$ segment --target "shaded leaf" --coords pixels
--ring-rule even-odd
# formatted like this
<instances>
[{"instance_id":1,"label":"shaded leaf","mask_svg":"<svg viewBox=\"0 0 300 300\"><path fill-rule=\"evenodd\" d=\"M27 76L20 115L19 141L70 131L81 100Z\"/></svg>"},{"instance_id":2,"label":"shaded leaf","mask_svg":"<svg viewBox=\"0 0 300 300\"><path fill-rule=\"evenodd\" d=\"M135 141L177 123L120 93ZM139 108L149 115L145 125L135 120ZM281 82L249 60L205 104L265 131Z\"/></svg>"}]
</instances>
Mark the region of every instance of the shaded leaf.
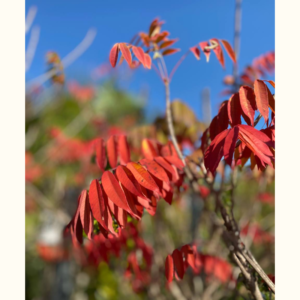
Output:
<instances>
[{"instance_id":1,"label":"shaded leaf","mask_svg":"<svg viewBox=\"0 0 300 300\"><path fill-rule=\"evenodd\" d=\"M117 62L119 51L119 45L118 43L114 45L110 52L109 59L111 64L113 68L115 67Z\"/></svg>"},{"instance_id":2,"label":"shaded leaf","mask_svg":"<svg viewBox=\"0 0 300 300\"><path fill-rule=\"evenodd\" d=\"M125 43L121 43L119 44L120 50L124 58L128 64L130 67L132 63L132 58L131 53L128 47Z\"/></svg>"},{"instance_id":3,"label":"shaded leaf","mask_svg":"<svg viewBox=\"0 0 300 300\"><path fill-rule=\"evenodd\" d=\"M269 112L268 107L269 107L268 94L268 89L265 83L261 80L257 79L254 83L254 92L256 96L256 99L257 107L259 111L263 117L266 123L268 120L268 116Z\"/></svg>"},{"instance_id":4,"label":"shaded leaf","mask_svg":"<svg viewBox=\"0 0 300 300\"><path fill-rule=\"evenodd\" d=\"M165 275L167 279L167 280L169 283L172 282L174 274L174 268L173 259L171 255L169 255L166 257L165 264Z\"/></svg>"}]
</instances>

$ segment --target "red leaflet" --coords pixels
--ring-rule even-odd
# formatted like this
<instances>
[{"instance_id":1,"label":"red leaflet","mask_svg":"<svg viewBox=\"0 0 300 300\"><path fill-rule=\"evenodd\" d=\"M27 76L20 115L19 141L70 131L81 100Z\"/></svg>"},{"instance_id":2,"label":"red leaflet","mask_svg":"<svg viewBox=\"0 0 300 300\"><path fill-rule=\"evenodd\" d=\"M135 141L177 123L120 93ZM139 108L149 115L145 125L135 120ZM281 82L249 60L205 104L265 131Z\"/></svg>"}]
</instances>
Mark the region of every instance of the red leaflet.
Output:
<instances>
[{"instance_id":1,"label":"red leaflet","mask_svg":"<svg viewBox=\"0 0 300 300\"><path fill-rule=\"evenodd\" d=\"M128 47L125 43L120 43L119 46L122 54L124 58L125 59L129 66L131 66L132 60L131 52L130 51Z\"/></svg>"},{"instance_id":2,"label":"red leaflet","mask_svg":"<svg viewBox=\"0 0 300 300\"><path fill-rule=\"evenodd\" d=\"M89 199L90 207L92 211L94 218L107 230L106 222L105 217L105 210L106 210L103 196L103 192L101 187L97 179L95 179L91 182L89 190Z\"/></svg>"},{"instance_id":3,"label":"red leaflet","mask_svg":"<svg viewBox=\"0 0 300 300\"><path fill-rule=\"evenodd\" d=\"M169 255L166 257L165 264L165 275L167 279L167 280L169 283L172 282L174 274L174 268L173 259L171 255Z\"/></svg>"},{"instance_id":4,"label":"red leaflet","mask_svg":"<svg viewBox=\"0 0 300 300\"><path fill-rule=\"evenodd\" d=\"M134 214L133 217L137 218L135 219L139 219L141 218L138 213L136 209L134 197L125 187L125 186L122 185L122 188L125 194L128 205L133 213Z\"/></svg>"},{"instance_id":5,"label":"red leaflet","mask_svg":"<svg viewBox=\"0 0 300 300\"><path fill-rule=\"evenodd\" d=\"M256 161L259 166L260 162L260 160L263 168L265 163L270 165L271 167L273 166L272 162L274 161L274 156L269 147L269 146L274 148L274 144L268 136L262 132L255 129L255 128L245 125L238 125L239 129L239 139L246 144L248 148L252 151L257 158Z\"/></svg>"},{"instance_id":6,"label":"red leaflet","mask_svg":"<svg viewBox=\"0 0 300 300\"><path fill-rule=\"evenodd\" d=\"M118 179L132 194L136 196L143 197L143 196L140 190L138 182L136 180L130 171L124 166L118 166L116 170L116 175Z\"/></svg>"},{"instance_id":7,"label":"red leaflet","mask_svg":"<svg viewBox=\"0 0 300 300\"><path fill-rule=\"evenodd\" d=\"M184 271L183 258L181 252L177 249L175 249L172 254L173 261L177 272L178 276L182 279L184 275Z\"/></svg>"},{"instance_id":8,"label":"red leaflet","mask_svg":"<svg viewBox=\"0 0 300 300\"><path fill-rule=\"evenodd\" d=\"M151 176L142 165L141 165L137 163L131 162L127 164L127 168L131 171L133 175L140 185L141 185L150 190L159 192L159 189L155 182Z\"/></svg>"},{"instance_id":9,"label":"red leaflet","mask_svg":"<svg viewBox=\"0 0 300 300\"><path fill-rule=\"evenodd\" d=\"M162 157L155 157L154 160L165 169L169 177L172 182L176 182L178 176L172 166Z\"/></svg>"},{"instance_id":10,"label":"red leaflet","mask_svg":"<svg viewBox=\"0 0 300 300\"><path fill-rule=\"evenodd\" d=\"M247 117L245 120L246 121L248 125L250 125L254 126L254 119L256 107L255 95L253 89L247 86L242 86L239 91L239 94L240 102L242 110Z\"/></svg>"},{"instance_id":11,"label":"red leaflet","mask_svg":"<svg viewBox=\"0 0 300 300\"><path fill-rule=\"evenodd\" d=\"M199 45L201 49L204 53L206 57L206 61L209 62L210 55L211 51L210 49L205 49L205 47L209 46L209 43L207 42L200 42Z\"/></svg>"},{"instance_id":12,"label":"red leaflet","mask_svg":"<svg viewBox=\"0 0 300 300\"><path fill-rule=\"evenodd\" d=\"M233 127L233 128L229 130L228 134L225 139L224 146L224 158L226 162L229 166L231 166L232 160L233 155L237 139L238 139L239 129L238 127Z\"/></svg>"},{"instance_id":13,"label":"red leaflet","mask_svg":"<svg viewBox=\"0 0 300 300\"><path fill-rule=\"evenodd\" d=\"M228 128L217 135L210 145L207 149L204 156L204 163L207 170L209 170L213 175L223 155L223 149L225 141L225 139L229 131Z\"/></svg>"},{"instance_id":14,"label":"red leaflet","mask_svg":"<svg viewBox=\"0 0 300 300\"><path fill-rule=\"evenodd\" d=\"M158 153L153 144L149 139L143 139L142 144L142 151L144 156L148 159L152 159L157 156L158 156Z\"/></svg>"},{"instance_id":15,"label":"red leaflet","mask_svg":"<svg viewBox=\"0 0 300 300\"><path fill-rule=\"evenodd\" d=\"M139 161L143 166L145 166L149 173L150 173L157 178L163 181L169 182L169 179L167 174L163 168L157 163L153 160L147 159L143 159Z\"/></svg>"},{"instance_id":16,"label":"red leaflet","mask_svg":"<svg viewBox=\"0 0 300 300\"><path fill-rule=\"evenodd\" d=\"M151 58L148 53L145 53L144 56L145 67L149 69L151 69Z\"/></svg>"},{"instance_id":17,"label":"red leaflet","mask_svg":"<svg viewBox=\"0 0 300 300\"><path fill-rule=\"evenodd\" d=\"M268 119L269 110L268 109L269 104L268 97L268 89L265 83L261 80L256 79L254 83L254 92L256 96L256 101L258 109L261 114L265 120L266 123Z\"/></svg>"},{"instance_id":18,"label":"red leaflet","mask_svg":"<svg viewBox=\"0 0 300 300\"><path fill-rule=\"evenodd\" d=\"M225 40L220 40L222 43L225 49L229 56L232 60L235 64L236 62L236 60L235 53L230 44Z\"/></svg>"},{"instance_id":19,"label":"red leaflet","mask_svg":"<svg viewBox=\"0 0 300 300\"><path fill-rule=\"evenodd\" d=\"M214 140L214 139L222 130L220 129L220 125L218 121L218 116L215 116L211 122L210 127L209 125L209 129L210 139L213 140Z\"/></svg>"},{"instance_id":20,"label":"red leaflet","mask_svg":"<svg viewBox=\"0 0 300 300\"><path fill-rule=\"evenodd\" d=\"M105 144L102 138L100 138L95 141L96 162L99 168L103 171L105 171L106 163L107 165L107 160L105 150Z\"/></svg>"},{"instance_id":21,"label":"red leaflet","mask_svg":"<svg viewBox=\"0 0 300 300\"><path fill-rule=\"evenodd\" d=\"M189 245L184 245L183 247L182 245L181 251L184 255L185 257L185 261L191 266L195 273L196 269L195 262L195 254L191 246Z\"/></svg>"},{"instance_id":22,"label":"red leaflet","mask_svg":"<svg viewBox=\"0 0 300 300\"><path fill-rule=\"evenodd\" d=\"M173 165L180 170L183 170L184 166L184 165L181 159L175 156L164 156L164 159L168 162Z\"/></svg>"},{"instance_id":23,"label":"red leaflet","mask_svg":"<svg viewBox=\"0 0 300 300\"><path fill-rule=\"evenodd\" d=\"M224 58L223 51L218 40L219 39L212 39L209 41L214 41L219 44L217 47L213 49L214 52L216 56L223 68L225 67L225 63Z\"/></svg>"},{"instance_id":24,"label":"red leaflet","mask_svg":"<svg viewBox=\"0 0 300 300\"><path fill-rule=\"evenodd\" d=\"M229 121L228 114L228 99L221 104L221 105L219 109L218 116L218 120L221 131L227 129Z\"/></svg>"},{"instance_id":25,"label":"red leaflet","mask_svg":"<svg viewBox=\"0 0 300 300\"><path fill-rule=\"evenodd\" d=\"M132 48L133 52L136 57L143 65L145 68L145 63L144 52L142 48L141 47L137 47L133 46Z\"/></svg>"},{"instance_id":26,"label":"red leaflet","mask_svg":"<svg viewBox=\"0 0 300 300\"><path fill-rule=\"evenodd\" d=\"M167 49L163 51L162 54L164 56L173 54L180 51L180 49Z\"/></svg>"},{"instance_id":27,"label":"red leaflet","mask_svg":"<svg viewBox=\"0 0 300 300\"><path fill-rule=\"evenodd\" d=\"M102 176L102 182L103 188L106 194L111 201L117 206L127 211L131 214L131 211L127 203L125 195L120 186L119 183L115 177L111 172L107 171L105 171Z\"/></svg>"},{"instance_id":28,"label":"red leaflet","mask_svg":"<svg viewBox=\"0 0 300 300\"><path fill-rule=\"evenodd\" d=\"M234 126L238 124L241 124L241 117L242 111L240 103L239 95L238 93L234 93L229 100L228 105L228 113L229 121L231 122L232 126Z\"/></svg>"},{"instance_id":29,"label":"red leaflet","mask_svg":"<svg viewBox=\"0 0 300 300\"><path fill-rule=\"evenodd\" d=\"M275 82L270 80L262 80L267 82L270 83L273 87L274 89L275 87Z\"/></svg>"},{"instance_id":30,"label":"red leaflet","mask_svg":"<svg viewBox=\"0 0 300 300\"><path fill-rule=\"evenodd\" d=\"M120 157L120 162L121 164L125 164L129 162L130 160L130 152L128 143L127 139L125 135L120 135L118 138L118 150Z\"/></svg>"},{"instance_id":31,"label":"red leaflet","mask_svg":"<svg viewBox=\"0 0 300 300\"><path fill-rule=\"evenodd\" d=\"M191 46L190 50L194 55L198 61L199 59L200 61L200 49L196 46L192 47Z\"/></svg>"},{"instance_id":32,"label":"red leaflet","mask_svg":"<svg viewBox=\"0 0 300 300\"><path fill-rule=\"evenodd\" d=\"M111 167L111 168L115 168L117 165L117 145L116 138L115 136L111 136L107 141L107 146L106 144L107 150L108 160Z\"/></svg>"},{"instance_id":33,"label":"red leaflet","mask_svg":"<svg viewBox=\"0 0 300 300\"><path fill-rule=\"evenodd\" d=\"M119 51L119 44L115 44L111 50L110 52L109 59L112 66L114 68L117 62Z\"/></svg>"},{"instance_id":34,"label":"red leaflet","mask_svg":"<svg viewBox=\"0 0 300 300\"><path fill-rule=\"evenodd\" d=\"M88 200L87 191L85 190L83 190L80 195L81 200L80 201L80 217L83 228L86 234L91 238L90 225L90 206Z\"/></svg>"},{"instance_id":35,"label":"red leaflet","mask_svg":"<svg viewBox=\"0 0 300 300\"><path fill-rule=\"evenodd\" d=\"M172 40L168 40L163 42L159 47L161 49L167 48L168 47L172 45L176 42L178 41L178 39L174 39Z\"/></svg>"},{"instance_id":36,"label":"red leaflet","mask_svg":"<svg viewBox=\"0 0 300 300\"><path fill-rule=\"evenodd\" d=\"M273 113L275 113L275 100L272 94L269 89L267 89L268 93L268 100L269 106Z\"/></svg>"}]
</instances>

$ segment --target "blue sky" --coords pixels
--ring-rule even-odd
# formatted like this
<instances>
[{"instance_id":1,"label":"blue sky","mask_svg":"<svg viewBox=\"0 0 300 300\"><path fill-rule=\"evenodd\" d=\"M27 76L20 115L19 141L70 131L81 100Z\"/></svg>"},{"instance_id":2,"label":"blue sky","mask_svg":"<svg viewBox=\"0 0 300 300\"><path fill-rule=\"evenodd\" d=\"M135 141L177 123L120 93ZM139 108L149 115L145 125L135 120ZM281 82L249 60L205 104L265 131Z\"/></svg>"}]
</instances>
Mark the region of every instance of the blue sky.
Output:
<instances>
[{"instance_id":1,"label":"blue sky","mask_svg":"<svg viewBox=\"0 0 300 300\"><path fill-rule=\"evenodd\" d=\"M215 37L225 39L233 45L234 27L234 0L188 1L177 0L169 1L106 1L92 0L88 1L76 0L71 1L63 0L40 1L26 0L26 14L30 6L35 5L39 8L33 25L39 25L41 30L39 42L33 62L25 77L27 81L45 72L45 53L49 50L56 50L62 58L71 51L82 40L89 28L93 27L97 29L97 35L91 47L75 62L66 71L67 79L76 79L82 82L89 82L91 72L94 68L107 61L109 52L115 42L128 42L136 32L148 30L149 24L155 17L159 17L167 22L163 27L171 33L171 38L179 38L176 46L182 49L181 53L167 57L166 61L169 72L184 52L190 47L198 43ZM225 71L220 65L213 54L208 64L203 57L199 62L191 55L187 57L174 76L171 85L171 97L181 99L188 103L200 118L201 114L200 94L204 87L210 87L213 115L217 113L218 103L227 99L219 95L224 88L222 81L224 76L232 73L232 63L225 53ZM242 2L242 21L241 44L239 63L240 70L258 56L274 49L275 39L275 5L274 0L250 0ZM163 112L165 107L164 98L164 89L154 70L149 71L138 69L129 80L124 79L124 84L129 91L136 93L145 88L149 89L149 96L147 108L151 115L157 112ZM30 36L26 35L26 44Z\"/></svg>"}]
</instances>

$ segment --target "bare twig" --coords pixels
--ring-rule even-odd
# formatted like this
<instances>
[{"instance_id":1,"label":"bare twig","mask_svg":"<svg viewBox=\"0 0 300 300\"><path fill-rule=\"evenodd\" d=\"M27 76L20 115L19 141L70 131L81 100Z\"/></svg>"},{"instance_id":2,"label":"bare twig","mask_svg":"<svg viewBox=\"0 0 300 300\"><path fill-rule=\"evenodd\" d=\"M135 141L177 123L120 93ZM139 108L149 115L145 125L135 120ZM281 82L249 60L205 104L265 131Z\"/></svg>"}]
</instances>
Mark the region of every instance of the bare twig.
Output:
<instances>
[{"instance_id":1,"label":"bare twig","mask_svg":"<svg viewBox=\"0 0 300 300\"><path fill-rule=\"evenodd\" d=\"M25 70L27 72L29 70L34 57L37 46L39 39L40 31L40 27L38 26L34 26L31 32L30 38L28 46L26 53Z\"/></svg>"},{"instance_id":2,"label":"bare twig","mask_svg":"<svg viewBox=\"0 0 300 300\"><path fill-rule=\"evenodd\" d=\"M65 68L72 64L79 57L87 50L94 40L97 32L95 29L89 29L85 37L79 45L72 51L66 56L63 58L61 62L64 67ZM52 70L48 72L37 77L29 82L28 85L30 86L32 85L37 86L41 85L49 79L54 75L55 75L57 71L56 69L52 69Z\"/></svg>"},{"instance_id":3,"label":"bare twig","mask_svg":"<svg viewBox=\"0 0 300 300\"><path fill-rule=\"evenodd\" d=\"M25 33L28 33L35 18L37 11L37 7L35 6L31 6L29 10L26 18L25 25Z\"/></svg>"}]
</instances>

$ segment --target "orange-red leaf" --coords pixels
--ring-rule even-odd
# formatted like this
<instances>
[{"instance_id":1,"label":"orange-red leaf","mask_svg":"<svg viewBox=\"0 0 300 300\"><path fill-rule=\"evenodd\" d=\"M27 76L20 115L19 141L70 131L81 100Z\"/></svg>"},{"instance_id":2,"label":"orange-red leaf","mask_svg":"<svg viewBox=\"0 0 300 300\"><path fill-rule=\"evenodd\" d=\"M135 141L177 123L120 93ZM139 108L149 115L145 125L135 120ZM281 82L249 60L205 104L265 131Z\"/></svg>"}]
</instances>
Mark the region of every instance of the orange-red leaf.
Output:
<instances>
[{"instance_id":1,"label":"orange-red leaf","mask_svg":"<svg viewBox=\"0 0 300 300\"><path fill-rule=\"evenodd\" d=\"M107 160L105 150L105 144L102 138L100 138L96 140L95 145L96 158L96 162L99 168L103 171L105 171L106 163L107 165Z\"/></svg>"},{"instance_id":2,"label":"orange-red leaf","mask_svg":"<svg viewBox=\"0 0 300 300\"><path fill-rule=\"evenodd\" d=\"M81 200L80 201L80 217L83 228L86 234L91 238L90 225L90 206L88 200L87 191L85 190L83 190L80 195Z\"/></svg>"},{"instance_id":3,"label":"orange-red leaf","mask_svg":"<svg viewBox=\"0 0 300 300\"><path fill-rule=\"evenodd\" d=\"M131 52L130 51L128 47L125 43L121 43L119 44L120 50L121 52L129 66L131 66L132 60Z\"/></svg>"},{"instance_id":4,"label":"orange-red leaf","mask_svg":"<svg viewBox=\"0 0 300 300\"><path fill-rule=\"evenodd\" d=\"M95 179L91 182L89 190L89 199L90 207L92 211L94 217L107 231L107 227L106 223L107 223L106 215L105 210L106 212L106 208L103 195L103 191L97 179Z\"/></svg>"},{"instance_id":5,"label":"orange-red leaf","mask_svg":"<svg viewBox=\"0 0 300 300\"><path fill-rule=\"evenodd\" d=\"M163 51L162 54L164 56L173 54L180 51L180 49L167 49Z\"/></svg>"},{"instance_id":6,"label":"orange-red leaf","mask_svg":"<svg viewBox=\"0 0 300 300\"><path fill-rule=\"evenodd\" d=\"M182 170L184 167L184 165L181 159L175 156L164 156L164 159L168 162L173 165L180 170Z\"/></svg>"},{"instance_id":7,"label":"orange-red leaf","mask_svg":"<svg viewBox=\"0 0 300 300\"><path fill-rule=\"evenodd\" d=\"M161 49L167 48L168 47L172 45L176 42L178 41L178 39L174 39L172 40L168 40L163 42L159 47Z\"/></svg>"},{"instance_id":8,"label":"orange-red leaf","mask_svg":"<svg viewBox=\"0 0 300 300\"><path fill-rule=\"evenodd\" d=\"M265 83L261 80L256 79L254 83L254 92L256 96L256 99L257 107L259 111L267 123L269 113L268 106L269 108L268 93L268 89Z\"/></svg>"},{"instance_id":9,"label":"orange-red leaf","mask_svg":"<svg viewBox=\"0 0 300 300\"><path fill-rule=\"evenodd\" d=\"M142 144L142 151L144 156L148 159L152 159L157 156L158 156L158 154L157 150L153 144L151 140L147 139L143 139Z\"/></svg>"},{"instance_id":10,"label":"orange-red leaf","mask_svg":"<svg viewBox=\"0 0 300 300\"><path fill-rule=\"evenodd\" d=\"M275 87L275 82L270 80L263 80L269 83L273 86L274 89Z\"/></svg>"},{"instance_id":11,"label":"orange-red leaf","mask_svg":"<svg viewBox=\"0 0 300 300\"><path fill-rule=\"evenodd\" d=\"M167 280L169 283L172 282L174 274L174 266L173 259L171 255L169 255L166 257L165 264L165 275L167 279Z\"/></svg>"},{"instance_id":12,"label":"orange-red leaf","mask_svg":"<svg viewBox=\"0 0 300 300\"><path fill-rule=\"evenodd\" d=\"M143 166L137 163L131 162L127 164L127 168L131 171L133 175L140 185L141 185L150 190L154 191L159 192L159 189L153 178L151 176Z\"/></svg>"},{"instance_id":13,"label":"orange-red leaf","mask_svg":"<svg viewBox=\"0 0 300 300\"><path fill-rule=\"evenodd\" d=\"M114 204L123 209L131 213L131 211L127 203L125 195L119 184L119 183L113 174L109 171L105 171L102 176L102 185L105 192L107 196Z\"/></svg>"},{"instance_id":14,"label":"orange-red leaf","mask_svg":"<svg viewBox=\"0 0 300 300\"><path fill-rule=\"evenodd\" d=\"M147 53L145 53L144 56L145 67L149 69L151 69L151 58L149 54Z\"/></svg>"},{"instance_id":15,"label":"orange-red leaf","mask_svg":"<svg viewBox=\"0 0 300 300\"><path fill-rule=\"evenodd\" d=\"M275 100L272 94L269 89L267 89L268 93L268 100L269 106L273 113L275 114Z\"/></svg>"},{"instance_id":16,"label":"orange-red leaf","mask_svg":"<svg viewBox=\"0 0 300 300\"><path fill-rule=\"evenodd\" d=\"M247 125L254 125L254 119L256 107L255 96L253 89L247 86L242 86L239 91L239 94L240 102L242 110L244 113L249 119L248 121L246 117L245 121L249 124Z\"/></svg>"},{"instance_id":17,"label":"orange-red leaf","mask_svg":"<svg viewBox=\"0 0 300 300\"><path fill-rule=\"evenodd\" d=\"M127 139L125 135L120 135L118 138L118 150L120 158L120 162L121 164L125 164L129 162L130 160L130 151Z\"/></svg>"},{"instance_id":18,"label":"orange-red leaf","mask_svg":"<svg viewBox=\"0 0 300 300\"><path fill-rule=\"evenodd\" d=\"M108 160L111 167L111 168L115 168L117 165L117 143L116 138L115 136L111 136L107 141L107 146L106 144L107 150Z\"/></svg>"},{"instance_id":19,"label":"orange-red leaf","mask_svg":"<svg viewBox=\"0 0 300 300\"><path fill-rule=\"evenodd\" d=\"M167 174L163 168L157 163L153 160L147 159L144 159L140 160L140 163L147 168L148 172L150 173L157 178L163 181L168 182L169 182L169 179Z\"/></svg>"},{"instance_id":20,"label":"orange-red leaf","mask_svg":"<svg viewBox=\"0 0 300 300\"><path fill-rule=\"evenodd\" d=\"M225 40L221 40L222 43L225 49L229 56L232 60L235 64L236 62L236 58L235 53L230 44Z\"/></svg>"},{"instance_id":21,"label":"orange-red leaf","mask_svg":"<svg viewBox=\"0 0 300 300\"><path fill-rule=\"evenodd\" d=\"M145 68L145 58L143 49L141 47L137 47L133 46L132 48L133 52L136 57L143 65Z\"/></svg>"},{"instance_id":22,"label":"orange-red leaf","mask_svg":"<svg viewBox=\"0 0 300 300\"><path fill-rule=\"evenodd\" d=\"M184 270L183 257L181 253L178 249L175 249L172 254L173 261L178 275L180 279L181 278L182 279L184 275Z\"/></svg>"},{"instance_id":23,"label":"orange-red leaf","mask_svg":"<svg viewBox=\"0 0 300 300\"><path fill-rule=\"evenodd\" d=\"M138 197L143 197L143 195L140 189L140 187L137 181L133 175L129 170L129 169L124 166L118 166L116 170L116 175L119 181L134 195Z\"/></svg>"},{"instance_id":24,"label":"orange-red leaf","mask_svg":"<svg viewBox=\"0 0 300 300\"><path fill-rule=\"evenodd\" d=\"M194 55L198 61L199 59L200 61L200 49L196 46L192 47L191 46L190 50Z\"/></svg>"},{"instance_id":25,"label":"orange-red leaf","mask_svg":"<svg viewBox=\"0 0 300 300\"><path fill-rule=\"evenodd\" d=\"M112 67L116 67L115 66L117 62L119 51L119 45L118 43L114 45L110 52L109 59L112 66Z\"/></svg>"},{"instance_id":26,"label":"orange-red leaf","mask_svg":"<svg viewBox=\"0 0 300 300\"><path fill-rule=\"evenodd\" d=\"M154 160L165 169L169 177L172 182L176 182L177 179L177 175L171 164L170 164L162 157L155 157Z\"/></svg>"}]
</instances>

